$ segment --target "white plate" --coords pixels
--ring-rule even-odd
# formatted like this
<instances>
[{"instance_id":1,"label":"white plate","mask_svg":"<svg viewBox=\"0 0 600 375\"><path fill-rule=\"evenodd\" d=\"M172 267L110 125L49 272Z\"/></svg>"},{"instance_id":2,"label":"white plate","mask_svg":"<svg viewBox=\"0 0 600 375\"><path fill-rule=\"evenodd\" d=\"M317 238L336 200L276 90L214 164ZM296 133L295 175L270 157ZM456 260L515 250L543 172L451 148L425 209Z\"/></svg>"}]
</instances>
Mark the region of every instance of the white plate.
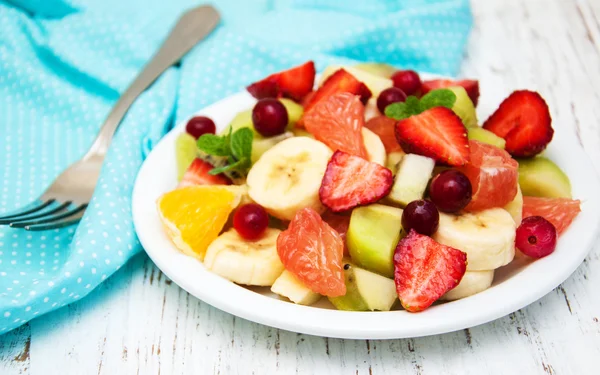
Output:
<instances>
[{"instance_id":1,"label":"white plate","mask_svg":"<svg viewBox=\"0 0 600 375\"><path fill-rule=\"evenodd\" d=\"M567 173L572 183L574 197L582 201L582 211L565 234L561 236L556 250L552 255L534 262L518 259L496 272L493 286L482 293L460 300L436 305L420 313L409 313L403 310L387 312L352 312L335 310L324 297L317 306L301 306L279 299L266 288L243 288L206 270L201 262L178 252L163 230L157 214L155 203L158 197L176 186L175 139L185 128L183 122L165 136L148 157L139 172L133 192L133 217L138 237L149 256L166 275L181 287L196 297L217 308L237 316L259 323L295 332L330 337L360 339L381 339L415 337L448 332L475 326L507 315L539 299L561 283L579 266L592 246L600 220L599 183L592 165L571 131L555 124L555 136L546 154ZM237 112L251 107L255 101L249 94L243 92L222 100L198 112L212 118L221 130Z\"/></svg>"}]
</instances>

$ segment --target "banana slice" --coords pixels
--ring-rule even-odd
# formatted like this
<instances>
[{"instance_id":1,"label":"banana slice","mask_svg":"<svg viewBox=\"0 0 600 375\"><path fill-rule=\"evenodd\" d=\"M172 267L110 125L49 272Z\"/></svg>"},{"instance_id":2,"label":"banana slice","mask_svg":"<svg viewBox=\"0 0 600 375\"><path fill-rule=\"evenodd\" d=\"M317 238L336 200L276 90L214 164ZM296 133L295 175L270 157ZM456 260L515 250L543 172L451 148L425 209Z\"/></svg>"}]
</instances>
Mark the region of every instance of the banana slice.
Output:
<instances>
[{"instance_id":1,"label":"banana slice","mask_svg":"<svg viewBox=\"0 0 600 375\"><path fill-rule=\"evenodd\" d=\"M319 191L322 179L332 152L327 146L316 140L306 137L295 137L284 140L265 152L250 170L246 180L249 187L249 196L257 203L263 206L271 215L284 220L292 220L296 212L303 208L310 207L321 213L325 210L319 199Z\"/></svg>"},{"instance_id":2,"label":"banana slice","mask_svg":"<svg viewBox=\"0 0 600 375\"><path fill-rule=\"evenodd\" d=\"M439 228L432 238L443 244L467 252L467 271L482 270L492 270L510 263L514 257L515 251L515 237L516 225L511 215L505 210L501 208L494 208L472 213L465 213L460 216L440 213Z\"/></svg>"},{"instance_id":3,"label":"banana slice","mask_svg":"<svg viewBox=\"0 0 600 375\"><path fill-rule=\"evenodd\" d=\"M222 234L210 244L205 255L204 264L206 268L215 273L238 284L262 286L271 286L284 270L276 249L277 238L281 230L268 228L263 237L256 241L248 241L239 236L236 230L232 229Z\"/></svg>"},{"instance_id":4,"label":"banana slice","mask_svg":"<svg viewBox=\"0 0 600 375\"><path fill-rule=\"evenodd\" d=\"M364 145L366 150L369 161L385 166L387 155L385 148L379 136L370 130L366 128L362 128L362 132Z\"/></svg>"},{"instance_id":5,"label":"banana slice","mask_svg":"<svg viewBox=\"0 0 600 375\"><path fill-rule=\"evenodd\" d=\"M494 275L494 270L486 270L484 271L469 271L465 273L460 283L456 287L449 291L440 298L442 300L451 301L461 299L476 294L485 290L491 286Z\"/></svg>"}]
</instances>

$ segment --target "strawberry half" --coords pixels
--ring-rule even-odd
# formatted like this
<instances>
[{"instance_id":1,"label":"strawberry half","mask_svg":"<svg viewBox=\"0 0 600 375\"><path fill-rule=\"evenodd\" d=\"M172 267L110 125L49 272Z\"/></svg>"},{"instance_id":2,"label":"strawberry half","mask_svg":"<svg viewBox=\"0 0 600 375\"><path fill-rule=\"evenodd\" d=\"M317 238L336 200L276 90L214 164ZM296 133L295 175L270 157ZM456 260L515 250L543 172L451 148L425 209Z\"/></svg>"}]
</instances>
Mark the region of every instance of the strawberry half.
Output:
<instances>
[{"instance_id":1,"label":"strawberry half","mask_svg":"<svg viewBox=\"0 0 600 375\"><path fill-rule=\"evenodd\" d=\"M372 94L365 84L355 78L354 76L343 69L339 69L326 79L321 86L310 98L304 105L304 115L306 115L315 105L333 95L339 93L346 92L359 96L362 103L365 104L372 95ZM302 126L302 120L299 125Z\"/></svg>"},{"instance_id":2,"label":"strawberry half","mask_svg":"<svg viewBox=\"0 0 600 375\"><path fill-rule=\"evenodd\" d=\"M178 186L179 188L188 186L201 185L231 185L231 180L222 174L216 175L211 175L207 173L215 167L207 162L199 158L196 158L187 169L183 176L183 177Z\"/></svg>"},{"instance_id":3,"label":"strawberry half","mask_svg":"<svg viewBox=\"0 0 600 375\"><path fill-rule=\"evenodd\" d=\"M468 79L455 81L451 80L443 79L433 80L424 81L421 88L423 95L433 90L438 89L449 87L458 86L462 86L466 91L469 97L475 106L477 106L480 93L479 88L479 84L477 80L472 80Z\"/></svg>"},{"instance_id":4,"label":"strawberry half","mask_svg":"<svg viewBox=\"0 0 600 375\"><path fill-rule=\"evenodd\" d=\"M321 202L333 212L342 212L360 205L363 205L375 202L387 195L391 189L393 182L392 172L388 169L376 163L369 162L362 158L339 150L334 153L329 162L326 169L319 192Z\"/></svg>"},{"instance_id":5,"label":"strawberry half","mask_svg":"<svg viewBox=\"0 0 600 375\"><path fill-rule=\"evenodd\" d=\"M398 243L394 255L394 279L398 296L403 307L410 312L422 311L430 306L444 294L458 285L466 271L467 261L466 253L448 246L442 245L428 236L422 235L411 229L409 234Z\"/></svg>"},{"instance_id":6,"label":"strawberry half","mask_svg":"<svg viewBox=\"0 0 600 375\"><path fill-rule=\"evenodd\" d=\"M396 139L405 152L417 154L432 158L442 164L453 166L461 166L466 164L470 158L467 132L460 118L450 109L443 107L435 107L416 115L398 121L395 128Z\"/></svg>"},{"instance_id":7,"label":"strawberry half","mask_svg":"<svg viewBox=\"0 0 600 375\"><path fill-rule=\"evenodd\" d=\"M520 90L514 92L502 102L497 110L483 123L483 128L490 131L506 140L505 150L515 157L532 157L543 151L552 139L554 131L551 125L551 118L548 106L542 97L536 92L525 90Z\"/></svg>"},{"instance_id":8,"label":"strawberry half","mask_svg":"<svg viewBox=\"0 0 600 375\"><path fill-rule=\"evenodd\" d=\"M269 76L260 81L251 84L247 88L251 95L258 99L268 98L287 97L300 102L313 88L316 71L315 66L313 61L309 61L301 65Z\"/></svg>"}]
</instances>

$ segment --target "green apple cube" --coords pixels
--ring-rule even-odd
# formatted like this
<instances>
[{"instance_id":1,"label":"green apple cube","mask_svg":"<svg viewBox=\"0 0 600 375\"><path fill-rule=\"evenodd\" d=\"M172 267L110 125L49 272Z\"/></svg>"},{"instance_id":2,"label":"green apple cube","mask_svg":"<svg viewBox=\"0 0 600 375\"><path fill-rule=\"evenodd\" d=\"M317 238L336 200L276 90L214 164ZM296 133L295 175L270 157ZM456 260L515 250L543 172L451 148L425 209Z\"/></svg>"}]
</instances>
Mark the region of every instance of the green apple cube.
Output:
<instances>
[{"instance_id":1,"label":"green apple cube","mask_svg":"<svg viewBox=\"0 0 600 375\"><path fill-rule=\"evenodd\" d=\"M177 172L177 176L179 182L186 171L193 161L198 155L198 150L195 138L184 131L183 133L178 136L176 140L176 152Z\"/></svg>"},{"instance_id":2,"label":"green apple cube","mask_svg":"<svg viewBox=\"0 0 600 375\"><path fill-rule=\"evenodd\" d=\"M544 157L539 156L531 159L522 159L518 160L519 165L518 169L519 175L519 182L523 195L528 196L532 196L556 198L571 198L571 185L568 177L554 162Z\"/></svg>"},{"instance_id":3,"label":"green apple cube","mask_svg":"<svg viewBox=\"0 0 600 375\"><path fill-rule=\"evenodd\" d=\"M367 206L355 208L352 212L349 226L346 237L346 241L351 258L354 263L361 267L388 277L393 277L394 272L393 259L393 254L401 234L401 228L402 209L397 208L380 204L373 204Z\"/></svg>"},{"instance_id":4,"label":"green apple cube","mask_svg":"<svg viewBox=\"0 0 600 375\"><path fill-rule=\"evenodd\" d=\"M397 298L397 294L394 280L366 270L346 262L344 270L346 289L346 295L339 297L329 297L330 302L339 310L360 311L389 311L393 306Z\"/></svg>"},{"instance_id":5,"label":"green apple cube","mask_svg":"<svg viewBox=\"0 0 600 375\"><path fill-rule=\"evenodd\" d=\"M495 146L504 150L506 141L492 132L482 128L478 127L473 128L469 128L467 133L469 140L474 140L478 141Z\"/></svg>"},{"instance_id":6,"label":"green apple cube","mask_svg":"<svg viewBox=\"0 0 600 375\"><path fill-rule=\"evenodd\" d=\"M472 102L464 88L460 86L454 87L448 87L447 89L452 91L456 96L456 100L452 108L453 112L458 115L461 119L466 128L478 127L478 121L475 107Z\"/></svg>"},{"instance_id":7,"label":"green apple cube","mask_svg":"<svg viewBox=\"0 0 600 375\"><path fill-rule=\"evenodd\" d=\"M242 111L237 114L236 115L225 129L220 134L225 134L229 133L230 128L232 132L245 127L252 129L256 133L253 126L252 117L252 110L251 109Z\"/></svg>"},{"instance_id":8,"label":"green apple cube","mask_svg":"<svg viewBox=\"0 0 600 375\"><path fill-rule=\"evenodd\" d=\"M435 161L430 158L414 154L406 154L402 159L398 166L392 189L387 198L387 200L402 207L415 200L422 199L435 166Z\"/></svg>"}]
</instances>

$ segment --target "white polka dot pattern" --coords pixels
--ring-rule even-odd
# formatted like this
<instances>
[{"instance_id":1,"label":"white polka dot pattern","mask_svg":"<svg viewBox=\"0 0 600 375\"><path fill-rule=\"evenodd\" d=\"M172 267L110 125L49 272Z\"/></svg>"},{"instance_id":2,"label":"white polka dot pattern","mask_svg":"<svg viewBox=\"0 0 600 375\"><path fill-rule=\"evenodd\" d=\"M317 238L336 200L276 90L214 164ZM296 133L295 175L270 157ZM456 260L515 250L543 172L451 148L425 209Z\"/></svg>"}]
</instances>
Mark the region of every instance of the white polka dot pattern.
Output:
<instances>
[{"instance_id":1,"label":"white polka dot pattern","mask_svg":"<svg viewBox=\"0 0 600 375\"><path fill-rule=\"evenodd\" d=\"M319 70L334 62L383 61L399 66L444 74L457 73L471 23L468 0L420 0L412 2L359 0L349 10L347 0L293 1L274 4L267 0L243 2L228 0L217 3L224 23L185 58L180 67L170 68L131 108L113 141L94 196L81 223L76 227L33 233L0 226L0 334L40 315L80 299L122 266L131 256L140 250L131 219L131 192L136 173L145 156L175 122L183 121L193 112L236 91L271 72L313 59ZM34 200L62 170L86 151L111 106L151 55L182 10L195 4L192 0L161 1L83 0L11 0L15 5L0 4L0 214Z\"/></svg>"}]
</instances>

